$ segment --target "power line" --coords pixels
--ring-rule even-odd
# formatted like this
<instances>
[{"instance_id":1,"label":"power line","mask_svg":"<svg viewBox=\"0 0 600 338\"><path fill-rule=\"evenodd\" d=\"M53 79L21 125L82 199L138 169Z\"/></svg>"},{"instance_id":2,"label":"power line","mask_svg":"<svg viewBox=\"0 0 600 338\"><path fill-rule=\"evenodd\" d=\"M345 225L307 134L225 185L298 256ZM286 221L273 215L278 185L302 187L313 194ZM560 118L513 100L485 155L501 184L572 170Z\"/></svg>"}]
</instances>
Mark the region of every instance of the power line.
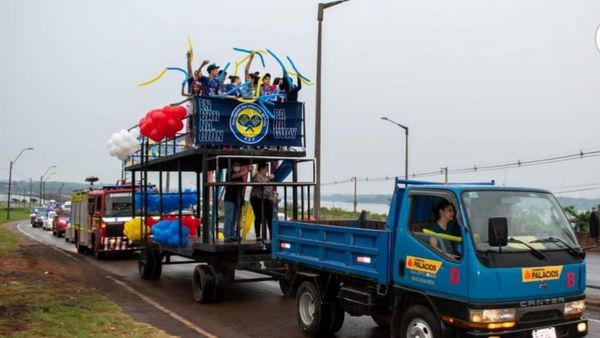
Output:
<instances>
[{"instance_id":1,"label":"power line","mask_svg":"<svg viewBox=\"0 0 600 338\"><path fill-rule=\"evenodd\" d=\"M600 149L596 149L588 151L579 150L578 152L562 155L552 155L536 159L520 160L512 161L505 163L501 163L482 165L463 166L454 169L437 169L409 175L412 178L443 175L446 170L448 173L459 174L472 172L491 171L532 166L542 165L593 157L597 157L600 156ZM363 178L357 178L357 181L365 182L372 181L388 181L396 176L387 176L385 177L381 177L371 178L367 177ZM342 180L324 183L321 185L335 185L353 182L351 178L346 180Z\"/></svg>"}]
</instances>

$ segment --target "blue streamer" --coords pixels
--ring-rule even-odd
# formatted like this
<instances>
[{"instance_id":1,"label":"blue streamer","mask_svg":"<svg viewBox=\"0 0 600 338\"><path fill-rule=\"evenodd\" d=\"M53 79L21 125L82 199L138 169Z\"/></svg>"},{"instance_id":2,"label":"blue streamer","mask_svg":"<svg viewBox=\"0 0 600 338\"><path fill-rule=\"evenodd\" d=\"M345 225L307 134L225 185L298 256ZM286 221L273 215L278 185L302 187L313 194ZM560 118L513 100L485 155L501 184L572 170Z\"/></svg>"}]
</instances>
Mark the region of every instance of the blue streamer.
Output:
<instances>
[{"instance_id":1,"label":"blue streamer","mask_svg":"<svg viewBox=\"0 0 600 338\"><path fill-rule=\"evenodd\" d=\"M184 84L188 81L189 77L188 73L184 69L177 67L167 67L167 70L174 70L182 72L184 75L184 81L181 83Z\"/></svg>"},{"instance_id":2,"label":"blue streamer","mask_svg":"<svg viewBox=\"0 0 600 338\"><path fill-rule=\"evenodd\" d=\"M313 82L311 80L302 75L296 67L292 60L289 56L286 56L287 59L298 76L309 82Z\"/></svg>"},{"instance_id":3,"label":"blue streamer","mask_svg":"<svg viewBox=\"0 0 600 338\"><path fill-rule=\"evenodd\" d=\"M223 78L224 77L227 70L230 65L229 61L223 69L221 75L218 76L217 79L218 82L221 82Z\"/></svg>"},{"instance_id":4,"label":"blue streamer","mask_svg":"<svg viewBox=\"0 0 600 338\"><path fill-rule=\"evenodd\" d=\"M275 119L275 117L272 112L268 109L263 102L263 100L259 99L258 102L260 106L264 109L267 114L271 119Z\"/></svg>"},{"instance_id":5,"label":"blue streamer","mask_svg":"<svg viewBox=\"0 0 600 338\"><path fill-rule=\"evenodd\" d=\"M233 49L236 51L244 52L249 54L253 52L253 51L241 48L234 47ZM266 66L264 60L264 59L261 53L254 53L259 55L263 68L267 67Z\"/></svg>"},{"instance_id":6,"label":"blue streamer","mask_svg":"<svg viewBox=\"0 0 600 338\"><path fill-rule=\"evenodd\" d=\"M284 65L281 61L270 49L266 49L269 54L277 61L282 69L283 72L287 73L286 69Z\"/></svg>"},{"instance_id":7,"label":"blue streamer","mask_svg":"<svg viewBox=\"0 0 600 338\"><path fill-rule=\"evenodd\" d=\"M226 93L218 97L224 97L232 94L239 89L250 84L250 82L245 82L233 88Z\"/></svg>"}]
</instances>

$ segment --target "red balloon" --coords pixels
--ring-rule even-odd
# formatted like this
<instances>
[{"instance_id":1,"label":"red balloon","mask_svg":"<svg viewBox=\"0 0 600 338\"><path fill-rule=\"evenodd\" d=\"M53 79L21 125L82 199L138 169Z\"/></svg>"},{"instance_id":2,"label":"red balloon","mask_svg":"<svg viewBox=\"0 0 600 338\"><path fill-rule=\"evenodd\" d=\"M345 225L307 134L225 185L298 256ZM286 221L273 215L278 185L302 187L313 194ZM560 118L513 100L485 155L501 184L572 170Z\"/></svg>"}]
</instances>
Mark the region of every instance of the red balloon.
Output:
<instances>
[{"instance_id":1,"label":"red balloon","mask_svg":"<svg viewBox=\"0 0 600 338\"><path fill-rule=\"evenodd\" d=\"M177 107L173 107L173 114L177 119L181 119L185 117L187 114L187 110L182 106L175 106Z\"/></svg>"},{"instance_id":2,"label":"red balloon","mask_svg":"<svg viewBox=\"0 0 600 338\"><path fill-rule=\"evenodd\" d=\"M149 137L154 141L156 142L160 142L164 137L164 136L161 131L162 130L157 129L153 129L150 133Z\"/></svg>"},{"instance_id":3,"label":"red balloon","mask_svg":"<svg viewBox=\"0 0 600 338\"><path fill-rule=\"evenodd\" d=\"M177 122L176 132L177 131L179 131L183 129L183 125L184 126L182 121L180 120L175 121Z\"/></svg>"}]
</instances>

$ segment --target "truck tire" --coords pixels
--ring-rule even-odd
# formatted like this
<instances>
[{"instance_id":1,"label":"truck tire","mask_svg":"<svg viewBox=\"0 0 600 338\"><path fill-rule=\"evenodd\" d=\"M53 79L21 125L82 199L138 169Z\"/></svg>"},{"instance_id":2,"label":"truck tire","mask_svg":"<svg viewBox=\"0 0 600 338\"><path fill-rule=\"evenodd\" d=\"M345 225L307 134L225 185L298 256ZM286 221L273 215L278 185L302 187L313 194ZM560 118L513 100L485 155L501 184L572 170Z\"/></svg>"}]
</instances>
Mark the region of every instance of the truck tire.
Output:
<instances>
[{"instance_id":1,"label":"truck tire","mask_svg":"<svg viewBox=\"0 0 600 338\"><path fill-rule=\"evenodd\" d=\"M80 241L80 237L78 232L76 232L75 235L75 243L77 250L78 253L83 254L85 251L85 247L81 245Z\"/></svg>"},{"instance_id":2,"label":"truck tire","mask_svg":"<svg viewBox=\"0 0 600 338\"><path fill-rule=\"evenodd\" d=\"M422 305L412 305L403 315L400 324L398 337L406 337L441 338L441 328L438 320L434 314L426 307ZM392 334L394 334L394 330L392 330Z\"/></svg>"},{"instance_id":3,"label":"truck tire","mask_svg":"<svg viewBox=\"0 0 600 338\"><path fill-rule=\"evenodd\" d=\"M330 321L329 326L326 333L329 335L333 335L339 331L343 325L345 317L345 312L337 300L329 304L330 308Z\"/></svg>"},{"instance_id":4,"label":"truck tire","mask_svg":"<svg viewBox=\"0 0 600 338\"><path fill-rule=\"evenodd\" d=\"M139 255L138 262L138 270L141 278L145 280L155 280L159 279L162 271L162 264L160 254L157 250L146 249L142 248Z\"/></svg>"},{"instance_id":5,"label":"truck tire","mask_svg":"<svg viewBox=\"0 0 600 338\"><path fill-rule=\"evenodd\" d=\"M154 268L151 275L151 279L154 280L159 280L161 276L162 272L162 256L159 250L151 250L150 252L153 257L154 264Z\"/></svg>"},{"instance_id":6,"label":"truck tire","mask_svg":"<svg viewBox=\"0 0 600 338\"><path fill-rule=\"evenodd\" d=\"M100 245L97 240L95 236L92 236L92 253L95 258L100 260L104 258L105 254L104 252L100 251Z\"/></svg>"},{"instance_id":7,"label":"truck tire","mask_svg":"<svg viewBox=\"0 0 600 338\"><path fill-rule=\"evenodd\" d=\"M296 313L298 323L304 333L310 336L319 336L325 334L329 329L333 329L333 325L331 325L330 320L332 311L329 304L322 304L321 298L318 291L313 283L309 281L305 281L299 286L296 297Z\"/></svg>"},{"instance_id":8,"label":"truck tire","mask_svg":"<svg viewBox=\"0 0 600 338\"><path fill-rule=\"evenodd\" d=\"M212 302L222 302L224 299L225 283L225 279L222 272L215 269L212 265L207 265L208 271L211 274L213 282L213 295Z\"/></svg>"},{"instance_id":9,"label":"truck tire","mask_svg":"<svg viewBox=\"0 0 600 338\"><path fill-rule=\"evenodd\" d=\"M194 300L199 303L210 303L214 298L214 283L212 275L209 271L208 266L204 265L198 265L194 268L192 281L192 285Z\"/></svg>"}]
</instances>

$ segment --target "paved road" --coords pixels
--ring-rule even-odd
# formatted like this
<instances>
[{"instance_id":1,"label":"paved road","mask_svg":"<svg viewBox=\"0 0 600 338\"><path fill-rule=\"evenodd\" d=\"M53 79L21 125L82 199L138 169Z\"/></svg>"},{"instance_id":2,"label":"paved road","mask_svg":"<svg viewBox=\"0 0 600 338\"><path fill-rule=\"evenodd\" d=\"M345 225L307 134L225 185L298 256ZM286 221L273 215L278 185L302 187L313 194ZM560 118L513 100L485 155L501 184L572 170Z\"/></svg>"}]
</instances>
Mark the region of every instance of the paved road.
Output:
<instances>
[{"instance_id":1,"label":"paved road","mask_svg":"<svg viewBox=\"0 0 600 338\"><path fill-rule=\"evenodd\" d=\"M123 306L136 320L145 321L167 330L172 334L185 337L202 335L217 337L276 337L305 338L298 328L294 311L294 300L282 296L277 283L273 282L243 283L233 285L228 289L223 303L202 305L193 302L191 287L191 274L193 264L163 266L162 278L158 281L143 281L138 275L136 259L126 258L101 260L99 261L87 256L78 254L73 244L52 236L51 232L31 228L28 222L20 222L15 227L23 234L53 247L59 252L83 264L92 264L102 271L106 272L110 279L142 299L141 304ZM336 337L389 337L389 331L377 327L369 317L351 317L346 315L345 323ZM592 254L588 256L588 281L600 286L600 255ZM590 306L586 314L590 321L590 337L600 337L600 307ZM238 272L236 278L247 278L256 276L247 272ZM152 314L162 311L166 315L158 317ZM157 320L170 321L170 323L156 323ZM597 291L600 300L600 289L591 291Z\"/></svg>"}]
</instances>

